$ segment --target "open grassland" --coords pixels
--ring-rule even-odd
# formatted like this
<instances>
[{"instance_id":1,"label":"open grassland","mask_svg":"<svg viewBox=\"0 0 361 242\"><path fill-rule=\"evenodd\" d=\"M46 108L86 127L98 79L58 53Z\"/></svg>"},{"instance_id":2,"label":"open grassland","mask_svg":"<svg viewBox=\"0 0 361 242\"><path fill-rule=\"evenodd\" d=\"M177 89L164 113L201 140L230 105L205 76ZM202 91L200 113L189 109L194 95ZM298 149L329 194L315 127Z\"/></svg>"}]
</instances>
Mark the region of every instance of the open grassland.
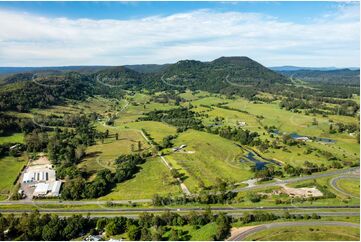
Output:
<instances>
[{"instance_id":1,"label":"open grassland","mask_svg":"<svg viewBox=\"0 0 361 242\"><path fill-rule=\"evenodd\" d=\"M359 197L360 195L360 180L358 179L352 179L344 178L337 181L337 186L344 191L353 195L354 196Z\"/></svg>"},{"instance_id":2,"label":"open grassland","mask_svg":"<svg viewBox=\"0 0 361 242\"><path fill-rule=\"evenodd\" d=\"M164 123L152 121L141 121L137 122L133 122L126 125L125 126L131 129L140 129L138 130L144 129L153 138L155 142L160 143L162 142L163 138L169 135L174 135L176 132L176 128L173 126Z\"/></svg>"},{"instance_id":3,"label":"open grassland","mask_svg":"<svg viewBox=\"0 0 361 242\"><path fill-rule=\"evenodd\" d=\"M15 133L9 136L4 136L0 137L0 144L11 143L24 143L24 134L22 133Z\"/></svg>"},{"instance_id":4,"label":"open grassland","mask_svg":"<svg viewBox=\"0 0 361 242\"><path fill-rule=\"evenodd\" d=\"M329 165L331 162L321 151L328 151L334 156L343 161L352 162L359 159L359 144L354 136L347 134L329 134L329 127L332 122L351 123L355 123L358 121L353 117L332 115L328 117L324 117L320 115L306 115L302 113L295 113L279 108L278 102L268 103L253 103L241 98L234 100L216 97L205 97L192 102L192 104L202 104L208 106L219 103L228 103L223 105L236 110L231 110L214 106L210 108L199 106L194 107L192 110L208 116L202 118L203 122L206 126L210 125L223 126L237 126L239 121L247 124L242 128L258 133L261 139L273 140L281 135L272 137L262 126L275 126L281 133L295 133L311 137L328 138L335 140L336 143L329 144L318 142L306 142L306 145L298 146L289 146L286 150L270 148L264 153L259 151L264 157L281 161L290 164L298 166L302 166L305 161L315 162L319 164ZM317 150L310 153L305 151L310 148ZM216 117L224 119L221 121L215 122ZM317 125L312 124L315 118ZM240 111L246 111L246 113Z\"/></svg>"},{"instance_id":5,"label":"open grassland","mask_svg":"<svg viewBox=\"0 0 361 242\"><path fill-rule=\"evenodd\" d=\"M122 154L128 154L132 153L132 144L134 147L134 152L138 152L138 143L140 140L141 144L142 151L149 149L150 147L142 136L140 132L136 130L126 130L110 129L109 138L104 139L104 143L97 141L97 144L87 148L86 153L87 154L85 158L82 162L78 164L78 167L92 174L96 173L96 171L103 169L109 169L114 171L115 167L114 164L114 160ZM115 138L115 134L116 130L119 135L119 139L117 141Z\"/></svg>"},{"instance_id":6,"label":"open grassland","mask_svg":"<svg viewBox=\"0 0 361 242\"><path fill-rule=\"evenodd\" d=\"M214 184L216 178L221 178L226 180L237 181L247 180L251 175L249 164L239 162L240 157L243 153L242 150L231 141L212 134L190 130L180 134L178 138L174 141L176 147L184 144L188 146L182 151L171 153L165 156L170 162L174 168L179 169L181 173L184 173L186 177L185 184L192 190L196 189L201 181L207 186Z\"/></svg>"},{"instance_id":7,"label":"open grassland","mask_svg":"<svg viewBox=\"0 0 361 242\"><path fill-rule=\"evenodd\" d=\"M261 241L309 241L354 241L359 240L360 234L360 229L356 228L345 227L339 226L297 226L295 227L287 227L270 229L258 232L247 237L246 240L252 241L256 240L257 241L263 240Z\"/></svg>"},{"instance_id":8,"label":"open grassland","mask_svg":"<svg viewBox=\"0 0 361 242\"><path fill-rule=\"evenodd\" d=\"M181 192L179 185L171 176L169 170L161 161L159 157L148 159L145 163L141 165L141 170L136 174L134 178L122 183L117 184L111 193L99 199L102 200L118 200L135 199L139 199L152 198L154 194L165 195L169 193L175 195L179 195Z\"/></svg>"},{"instance_id":9,"label":"open grassland","mask_svg":"<svg viewBox=\"0 0 361 242\"><path fill-rule=\"evenodd\" d=\"M5 195L5 196L9 194L14 185L13 184L21 170L26 163L24 158L23 157L19 157L17 158L8 156L6 157L0 158L0 168L1 172L0 181L0 194ZM4 196L0 197L0 198L4 198Z\"/></svg>"}]
</instances>

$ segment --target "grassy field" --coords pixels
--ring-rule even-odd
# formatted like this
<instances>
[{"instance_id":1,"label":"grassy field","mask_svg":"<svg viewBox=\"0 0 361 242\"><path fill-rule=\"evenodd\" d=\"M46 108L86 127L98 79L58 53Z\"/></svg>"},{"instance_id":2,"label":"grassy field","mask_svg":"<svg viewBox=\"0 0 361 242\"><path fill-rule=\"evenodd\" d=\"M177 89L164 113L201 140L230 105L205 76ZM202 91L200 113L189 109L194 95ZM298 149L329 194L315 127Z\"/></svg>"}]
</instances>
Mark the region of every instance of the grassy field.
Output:
<instances>
[{"instance_id":1,"label":"grassy field","mask_svg":"<svg viewBox=\"0 0 361 242\"><path fill-rule=\"evenodd\" d=\"M161 143L164 137L168 135L174 135L176 132L176 128L165 123L158 122L152 121L142 121L138 122L134 122L124 125L127 127L131 129L139 129L139 130L143 129L153 137L155 142L160 143Z\"/></svg>"},{"instance_id":2,"label":"grassy field","mask_svg":"<svg viewBox=\"0 0 361 242\"><path fill-rule=\"evenodd\" d=\"M216 178L220 178L233 181L241 181L246 180L251 177L249 164L239 162L239 158L243 155L243 151L231 141L212 134L190 130L180 134L178 138L174 142L176 146L187 144L186 148L180 152L172 153L164 157L171 163L174 168L178 169L186 175L185 183L193 192L198 186L201 180L206 186L214 184Z\"/></svg>"},{"instance_id":3,"label":"grassy field","mask_svg":"<svg viewBox=\"0 0 361 242\"><path fill-rule=\"evenodd\" d=\"M22 133L15 133L9 136L4 136L0 137L0 144L11 143L24 143L24 134Z\"/></svg>"},{"instance_id":4,"label":"grassy field","mask_svg":"<svg viewBox=\"0 0 361 242\"><path fill-rule=\"evenodd\" d=\"M360 195L360 180L355 179L351 179L345 178L337 181L337 185L338 187L346 192L351 194L357 197L361 196Z\"/></svg>"},{"instance_id":5,"label":"grassy field","mask_svg":"<svg viewBox=\"0 0 361 242\"><path fill-rule=\"evenodd\" d=\"M5 195L5 196L9 194L14 185L13 184L17 176L23 167L26 163L25 159L22 157L16 158L8 156L9 157L6 157L0 158L0 168L1 172L0 181L0 194ZM5 198L4 196L0 196L1 199Z\"/></svg>"},{"instance_id":6,"label":"grassy field","mask_svg":"<svg viewBox=\"0 0 361 242\"><path fill-rule=\"evenodd\" d=\"M142 169L136 174L134 178L127 181L119 184L115 187L111 193L99 199L102 200L118 200L135 199L152 198L154 194L165 195L169 193L177 195L181 193L178 183L172 178L169 171L161 161L159 157L147 160L141 167Z\"/></svg>"},{"instance_id":7,"label":"grassy field","mask_svg":"<svg viewBox=\"0 0 361 242\"><path fill-rule=\"evenodd\" d=\"M142 151L149 149L150 147L144 139L139 131L135 130L127 130L110 129L109 135L110 137L104 140L104 143L101 143L101 141L97 141L97 144L92 146L88 147L86 151L87 154L85 158L82 162L78 164L78 167L90 173L94 173L99 170L106 168L114 171L115 168L113 164L114 160L122 154L128 154L132 153L131 148L133 144L136 152L137 150L139 140L142 145ZM119 133L119 140L115 140L115 132Z\"/></svg>"},{"instance_id":8,"label":"grassy field","mask_svg":"<svg viewBox=\"0 0 361 242\"><path fill-rule=\"evenodd\" d=\"M259 232L248 236L245 240L252 241L266 240L271 241L331 241L354 241L359 240L360 234L360 229L348 227L334 226L299 226L295 227L287 227L270 229Z\"/></svg>"}]
</instances>

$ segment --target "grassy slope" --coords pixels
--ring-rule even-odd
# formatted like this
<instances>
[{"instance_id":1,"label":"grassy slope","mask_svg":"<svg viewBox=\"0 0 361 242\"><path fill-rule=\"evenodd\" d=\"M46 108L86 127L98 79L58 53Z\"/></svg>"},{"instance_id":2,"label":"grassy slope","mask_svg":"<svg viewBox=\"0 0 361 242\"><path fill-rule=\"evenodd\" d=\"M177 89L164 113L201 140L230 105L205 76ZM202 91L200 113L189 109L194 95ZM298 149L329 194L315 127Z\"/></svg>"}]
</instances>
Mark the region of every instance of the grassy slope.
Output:
<instances>
[{"instance_id":1,"label":"grassy slope","mask_svg":"<svg viewBox=\"0 0 361 242\"><path fill-rule=\"evenodd\" d=\"M86 151L87 155L83 161L77 167L84 169L88 172L94 173L99 170L105 168L109 169L114 170L114 166L113 164L114 160L122 154L131 154L131 145L133 144L136 150L137 149L138 141L141 141L143 149L148 149L150 146L146 143L144 139L141 135L139 131L135 130L124 130L110 129L110 137L104 140L103 145L99 140L96 145L88 147ZM115 132L119 132L119 140L115 140L114 136Z\"/></svg>"},{"instance_id":2,"label":"grassy slope","mask_svg":"<svg viewBox=\"0 0 361 242\"><path fill-rule=\"evenodd\" d=\"M170 193L174 194L178 194L181 192L178 183L170 184L173 181L168 170L159 158L153 158L148 160L142 166L141 164L142 169L136 174L134 178L125 182L118 184L111 193L99 199L108 200L114 199L115 200L152 198L154 194L159 194L164 195Z\"/></svg>"},{"instance_id":3,"label":"grassy slope","mask_svg":"<svg viewBox=\"0 0 361 242\"><path fill-rule=\"evenodd\" d=\"M9 143L24 143L24 137L23 133L15 133L9 136L6 136L0 137L0 144Z\"/></svg>"},{"instance_id":4,"label":"grassy slope","mask_svg":"<svg viewBox=\"0 0 361 242\"><path fill-rule=\"evenodd\" d=\"M196 189L199 181L203 181L207 185L214 184L216 177L236 181L247 180L251 175L248 165L239 162L239 158L243 151L233 143L233 142L215 135L203 132L190 130L180 134L178 138L175 141L175 145L187 144L185 151L195 152L190 154L177 152L178 153L172 153L166 156L166 159L170 161L174 168L178 168L188 176L184 183L192 190Z\"/></svg>"},{"instance_id":5,"label":"grassy slope","mask_svg":"<svg viewBox=\"0 0 361 242\"><path fill-rule=\"evenodd\" d=\"M350 193L351 194L358 197L360 196L360 180L353 179L349 179L345 178L346 179L341 179L337 181L337 185L343 190Z\"/></svg>"},{"instance_id":6,"label":"grassy slope","mask_svg":"<svg viewBox=\"0 0 361 242\"><path fill-rule=\"evenodd\" d=\"M158 122L152 121L141 121L139 122L133 122L125 125L131 129L133 128L136 129L145 129L147 133L149 133L151 137L153 137L156 143L161 143L164 137L168 135L174 135L176 132L176 128L165 123Z\"/></svg>"},{"instance_id":7,"label":"grassy slope","mask_svg":"<svg viewBox=\"0 0 361 242\"><path fill-rule=\"evenodd\" d=\"M12 157L8 157L0 158L0 168L1 172L0 181L0 193L3 194L8 194L13 186L13 182L14 182L18 174L23 167L26 164L25 160L21 157L17 158Z\"/></svg>"},{"instance_id":8,"label":"grassy slope","mask_svg":"<svg viewBox=\"0 0 361 242\"><path fill-rule=\"evenodd\" d=\"M288 241L292 240L297 241L313 241L332 240L336 241L353 240L359 240L360 230L356 228L341 227L331 226L301 226L297 227L292 227L276 228L262 231L251 235L246 238L246 240L259 240L282 241L286 240Z\"/></svg>"}]
</instances>

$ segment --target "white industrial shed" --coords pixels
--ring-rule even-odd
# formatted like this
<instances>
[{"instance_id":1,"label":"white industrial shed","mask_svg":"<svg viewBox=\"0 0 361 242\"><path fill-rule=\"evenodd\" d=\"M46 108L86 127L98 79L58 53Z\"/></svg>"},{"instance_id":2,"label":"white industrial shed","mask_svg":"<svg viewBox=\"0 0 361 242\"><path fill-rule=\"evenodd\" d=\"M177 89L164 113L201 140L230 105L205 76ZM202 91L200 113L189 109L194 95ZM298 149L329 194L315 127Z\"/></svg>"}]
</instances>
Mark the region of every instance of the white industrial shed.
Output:
<instances>
[{"instance_id":1,"label":"white industrial shed","mask_svg":"<svg viewBox=\"0 0 361 242\"><path fill-rule=\"evenodd\" d=\"M33 195L36 196L48 196L52 197L55 196L59 196L60 190L62 183L61 181L54 181L56 182L44 183L40 183L36 184L35 189Z\"/></svg>"},{"instance_id":2,"label":"white industrial shed","mask_svg":"<svg viewBox=\"0 0 361 242\"><path fill-rule=\"evenodd\" d=\"M43 196L47 194L48 192L49 184L45 183L38 183L35 188L33 195L36 196Z\"/></svg>"}]
</instances>

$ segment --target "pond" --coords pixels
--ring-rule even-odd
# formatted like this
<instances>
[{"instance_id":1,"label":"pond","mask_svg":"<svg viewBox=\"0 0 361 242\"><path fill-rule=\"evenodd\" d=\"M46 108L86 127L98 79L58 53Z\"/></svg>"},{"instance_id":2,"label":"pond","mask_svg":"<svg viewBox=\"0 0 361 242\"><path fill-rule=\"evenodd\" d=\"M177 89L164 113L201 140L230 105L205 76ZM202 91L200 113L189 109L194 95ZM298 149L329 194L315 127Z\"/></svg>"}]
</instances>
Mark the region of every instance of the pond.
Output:
<instances>
[{"instance_id":1,"label":"pond","mask_svg":"<svg viewBox=\"0 0 361 242\"><path fill-rule=\"evenodd\" d=\"M265 160L261 159L258 155L253 152L249 151L245 158L247 158L247 160L244 160L241 159L241 161L250 161L254 163L255 165L256 170L260 170L265 169L266 165L272 163L278 165L278 166L281 165L280 163L274 160Z\"/></svg>"},{"instance_id":2,"label":"pond","mask_svg":"<svg viewBox=\"0 0 361 242\"><path fill-rule=\"evenodd\" d=\"M331 144L331 143L335 143L336 141L332 139L319 137L310 137L302 135L297 134L299 133L294 132L289 134L291 138L295 139L303 137L307 137L314 140L314 141L318 141L319 142ZM280 133L280 131L275 129L270 132L270 133L275 135L279 135Z\"/></svg>"}]
</instances>

